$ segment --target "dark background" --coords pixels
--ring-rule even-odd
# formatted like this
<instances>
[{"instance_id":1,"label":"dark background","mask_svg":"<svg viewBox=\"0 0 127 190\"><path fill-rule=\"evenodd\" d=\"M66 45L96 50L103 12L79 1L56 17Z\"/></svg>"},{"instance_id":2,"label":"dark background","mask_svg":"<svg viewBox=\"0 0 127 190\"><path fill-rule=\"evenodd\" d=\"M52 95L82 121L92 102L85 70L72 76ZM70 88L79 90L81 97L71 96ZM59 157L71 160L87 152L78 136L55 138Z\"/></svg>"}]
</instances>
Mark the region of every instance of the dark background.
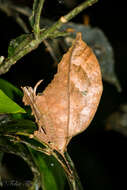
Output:
<instances>
[{"instance_id":1,"label":"dark background","mask_svg":"<svg viewBox=\"0 0 127 190\"><path fill-rule=\"evenodd\" d=\"M117 92L116 88L108 83L104 82L104 90L100 105L95 117L88 129L83 133L74 138L69 145L69 152L75 164L85 190L111 190L127 188L126 180L127 176L127 138L121 134L113 131L106 131L105 126L105 121L108 116L119 107L119 105L127 102L127 89L126 85L127 81L127 65L126 61L127 57L126 48L127 37L126 20L126 8L125 1L99 0L99 2L81 13L72 22L82 23L84 13L90 16L90 25L101 28L109 40L114 50L115 56L115 70L118 78L123 89L121 93ZM1 78L5 79L12 83L18 87L26 85L33 86L35 85L37 81L43 78L45 79L45 85L50 81L56 71L52 65L53 60L50 55L46 52L43 43L38 49L26 56L12 67L9 72L1 76ZM7 17L4 13L0 12L0 55L7 56L7 50L9 41L23 33L22 29L19 27L11 17ZM46 0L45 6L43 14L46 17L53 20L57 20L61 16L65 14L82 1L72 1L72 3L67 3L67 1L61 0L60 1L54 0ZM26 1L20 0L15 1L16 3L26 5L32 7L32 1L30 0ZM10 163L7 155L5 158L8 166L16 159L12 156L10 156ZM16 158L17 163L22 161Z\"/></svg>"}]
</instances>

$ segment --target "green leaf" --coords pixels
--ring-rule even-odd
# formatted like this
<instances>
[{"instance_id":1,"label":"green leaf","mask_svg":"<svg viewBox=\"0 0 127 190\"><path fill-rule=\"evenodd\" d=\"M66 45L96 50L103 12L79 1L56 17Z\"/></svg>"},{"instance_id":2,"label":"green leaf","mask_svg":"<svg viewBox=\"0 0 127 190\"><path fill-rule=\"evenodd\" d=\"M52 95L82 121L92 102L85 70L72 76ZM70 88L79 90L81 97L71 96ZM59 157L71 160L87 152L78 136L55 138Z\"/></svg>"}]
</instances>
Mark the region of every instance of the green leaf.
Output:
<instances>
[{"instance_id":1,"label":"green leaf","mask_svg":"<svg viewBox=\"0 0 127 190\"><path fill-rule=\"evenodd\" d=\"M0 88L9 98L14 99L16 95L20 96L21 98L23 94L22 91L17 88L13 85L7 81L3 79L0 78Z\"/></svg>"},{"instance_id":2,"label":"green leaf","mask_svg":"<svg viewBox=\"0 0 127 190\"><path fill-rule=\"evenodd\" d=\"M64 172L59 163L53 156L48 156L43 153L45 153L47 149L45 145L44 144L39 142L35 137L31 138L31 136L37 128L37 127L33 121L29 120L22 119L18 120L13 119L9 118L11 119L6 121L8 122L0 122L0 148L2 151L6 150L11 151L15 154L20 155L20 151L18 148L18 144L26 144L30 152L29 158L32 153L32 155L31 159L33 159L40 174L41 185L44 190L52 190L50 189L57 190L64 190L64 187L66 178L64 174ZM4 142L4 147L3 145L3 141L1 141L1 137L3 139L8 138L7 142Z\"/></svg>"},{"instance_id":3,"label":"green leaf","mask_svg":"<svg viewBox=\"0 0 127 190\"><path fill-rule=\"evenodd\" d=\"M14 140L18 135L18 142L26 144L31 147L38 150L42 151L46 148L44 144L41 143L35 139L34 140L34 135L33 138L30 138L30 135L33 135L34 131L37 130L37 126L36 125L33 121L25 119L14 119L11 117L6 116L8 115L0 115L4 117L1 117L0 120L0 135L2 136L7 135L11 135L12 140Z\"/></svg>"},{"instance_id":4,"label":"green leaf","mask_svg":"<svg viewBox=\"0 0 127 190\"><path fill-rule=\"evenodd\" d=\"M30 155L28 156L29 158L32 153L32 155L31 159L33 159L40 174L41 185L44 190L52 190L50 189L56 190L60 190L58 189L64 190L64 187L66 178L64 174L64 172L57 160L52 156L48 156L40 152L45 152L46 147L35 139L34 138L30 138L30 134L33 134L36 129L37 131L37 125L36 127L35 123L30 120L21 119L19 120L11 120L7 122L0 125L0 148L2 151L7 150L9 151L7 152L12 152L15 154L20 155L20 150L18 148L18 144L26 144L30 151ZM1 139L5 140L3 139L8 138L7 142L4 141L4 147L3 145L3 141L1 141ZM22 156L25 153L21 153Z\"/></svg>"},{"instance_id":5,"label":"green leaf","mask_svg":"<svg viewBox=\"0 0 127 190\"><path fill-rule=\"evenodd\" d=\"M64 172L57 160L52 156L48 156L40 152L38 152L30 148L30 151L32 155L33 159L35 162L39 170L41 175L41 179L42 189L45 190L52 190L50 189L57 190L64 190L65 182L66 182L66 178L64 174Z\"/></svg>"},{"instance_id":6,"label":"green leaf","mask_svg":"<svg viewBox=\"0 0 127 190\"><path fill-rule=\"evenodd\" d=\"M19 113L26 113L24 109L22 108L12 100L1 90L0 91L0 113L3 114L3 113L6 114L12 113L10 114Z\"/></svg>"},{"instance_id":7,"label":"green leaf","mask_svg":"<svg viewBox=\"0 0 127 190\"><path fill-rule=\"evenodd\" d=\"M10 118L8 119L5 118L3 123L2 121L0 124L0 134L10 134L14 133L12 134L22 133L23 131L24 135L30 134L29 135L34 133L35 130L37 130L37 128L34 122L30 120L22 119L14 119ZM5 119L7 120L6 122Z\"/></svg>"}]
</instances>

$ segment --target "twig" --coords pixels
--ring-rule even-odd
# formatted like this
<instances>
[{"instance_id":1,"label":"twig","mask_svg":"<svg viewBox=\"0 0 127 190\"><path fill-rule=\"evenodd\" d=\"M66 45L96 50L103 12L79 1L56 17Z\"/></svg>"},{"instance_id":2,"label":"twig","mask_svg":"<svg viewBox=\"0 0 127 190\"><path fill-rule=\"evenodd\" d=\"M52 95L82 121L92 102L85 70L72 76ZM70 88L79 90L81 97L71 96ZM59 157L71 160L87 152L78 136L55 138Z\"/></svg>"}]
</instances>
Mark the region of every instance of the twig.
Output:
<instances>
[{"instance_id":1,"label":"twig","mask_svg":"<svg viewBox=\"0 0 127 190\"><path fill-rule=\"evenodd\" d=\"M43 42L47 48L47 49L55 62L56 64L58 62L57 58L54 52L52 47L51 46L48 42L47 40L43 40Z\"/></svg>"},{"instance_id":2,"label":"twig","mask_svg":"<svg viewBox=\"0 0 127 190\"><path fill-rule=\"evenodd\" d=\"M17 14L17 17L15 14L15 19L16 21L24 31L25 33L29 33L29 32L28 28L26 24L21 17Z\"/></svg>"},{"instance_id":3,"label":"twig","mask_svg":"<svg viewBox=\"0 0 127 190\"><path fill-rule=\"evenodd\" d=\"M91 6L95 3L99 1L97 0L87 0L72 10L71 12L64 16L65 20L69 21L70 20L80 13L82 11L90 6Z\"/></svg>"},{"instance_id":4,"label":"twig","mask_svg":"<svg viewBox=\"0 0 127 190\"><path fill-rule=\"evenodd\" d=\"M40 36L40 40L42 40L45 35L46 39L48 36L49 34L49 36L53 33L59 29L60 29L61 26L65 23L66 23L73 18L82 11L98 1L99 0L88 0L82 3L71 11L67 15L60 17L60 19L53 25L47 30L42 34Z\"/></svg>"},{"instance_id":5,"label":"twig","mask_svg":"<svg viewBox=\"0 0 127 190\"><path fill-rule=\"evenodd\" d=\"M31 18L30 17L32 27L33 27L34 32L36 40L37 38L38 40L40 33L40 19L41 13L43 6L45 0L34 0L33 8L33 12Z\"/></svg>"},{"instance_id":6,"label":"twig","mask_svg":"<svg viewBox=\"0 0 127 190\"><path fill-rule=\"evenodd\" d=\"M72 160L71 159L68 153L66 152L65 151L64 155L62 155L58 152L54 151L53 153L52 151L52 154L57 160L61 165L63 168L66 174L67 179L71 190L83 190L83 188L80 182L80 180L77 173Z\"/></svg>"},{"instance_id":7,"label":"twig","mask_svg":"<svg viewBox=\"0 0 127 190\"><path fill-rule=\"evenodd\" d=\"M32 13L32 10L28 7L23 6L21 7L17 5L11 4L10 7L12 10L24 15L28 17L30 17Z\"/></svg>"},{"instance_id":8,"label":"twig","mask_svg":"<svg viewBox=\"0 0 127 190\"><path fill-rule=\"evenodd\" d=\"M6 4L4 1L2 4L0 0L0 9L4 12L9 16L12 16L15 20L21 27L26 33L29 33L29 31L26 24L20 16L18 12L11 8L13 7L10 7L14 5L9 1L7 0Z\"/></svg>"},{"instance_id":9,"label":"twig","mask_svg":"<svg viewBox=\"0 0 127 190\"><path fill-rule=\"evenodd\" d=\"M28 17L30 17L32 13L31 9L27 7L20 7L10 2L9 1L6 5L5 2L2 6L0 3L0 9L2 10L8 15L14 18L19 25L24 31L26 33L30 33L30 32L26 24L20 16L20 14L22 14ZM56 56L54 51L53 50L52 46L50 44L47 40L44 40L43 42L48 50L51 56L55 62L56 64L58 61L58 60ZM60 36L62 36L62 35L64 36L69 34L65 32L63 32L63 35L62 32L61 32ZM56 35L58 38L57 32L55 32L54 37L54 39ZM40 22L42 20L41 16L40 18ZM0 62L1 64L1 60ZM39 26L39 23L38 24Z\"/></svg>"},{"instance_id":10,"label":"twig","mask_svg":"<svg viewBox=\"0 0 127 190\"><path fill-rule=\"evenodd\" d=\"M71 19L73 18L79 13L83 10L90 6L98 1L99 0L88 0L86 1L78 6L79 7L74 8L71 12L64 16L59 19L56 23L46 30L42 31L40 34L39 38L37 39L34 38L33 34L29 34L28 39L29 39L27 44L26 42L24 46L23 43L19 44L19 51L15 53L14 54L14 55L9 58L4 59L2 63L0 65L0 74L3 74L7 72L13 64L14 64L20 59L27 54L38 47L39 44L44 40L48 38L52 38L52 35L53 37L55 31L59 31L58 30L63 24L67 22ZM60 35L59 32L57 34L58 37Z\"/></svg>"}]
</instances>

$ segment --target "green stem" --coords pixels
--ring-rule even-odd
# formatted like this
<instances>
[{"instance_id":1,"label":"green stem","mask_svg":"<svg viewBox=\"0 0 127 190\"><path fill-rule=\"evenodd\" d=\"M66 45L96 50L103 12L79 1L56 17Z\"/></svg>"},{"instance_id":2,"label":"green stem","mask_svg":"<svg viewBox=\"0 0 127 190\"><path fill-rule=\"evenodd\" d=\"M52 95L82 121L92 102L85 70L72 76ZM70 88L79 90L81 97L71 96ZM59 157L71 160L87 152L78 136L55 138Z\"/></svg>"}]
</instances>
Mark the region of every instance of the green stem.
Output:
<instances>
[{"instance_id":1,"label":"green stem","mask_svg":"<svg viewBox=\"0 0 127 190\"><path fill-rule=\"evenodd\" d=\"M90 6L98 1L99 0L88 0L86 1L75 8L69 13L67 15L63 16L54 24L49 28L47 30L43 30L40 34L38 39L34 39L36 38L31 34L30 33L28 37L30 40L30 41L28 40L28 44L27 42L24 46L23 43L19 44L19 52L14 53L14 55L9 58L5 59L4 60L1 64L0 62L0 75L6 73L10 68L10 67L14 64L20 59L33 50L37 48L42 41L47 38L51 38L56 31L57 33L57 35L55 37L58 35L59 36L60 36L58 30L65 22L67 22L73 18L83 10Z\"/></svg>"},{"instance_id":2,"label":"green stem","mask_svg":"<svg viewBox=\"0 0 127 190\"><path fill-rule=\"evenodd\" d=\"M50 36L53 32L58 30L63 24L69 21L77 15L82 11L92 5L98 1L99 0L88 0L82 3L71 11L67 15L63 16L52 26L47 30L46 29L45 34L46 38ZM41 36L40 34L40 39L42 40L44 35L43 33ZM47 32L47 37L46 35Z\"/></svg>"},{"instance_id":3,"label":"green stem","mask_svg":"<svg viewBox=\"0 0 127 190\"><path fill-rule=\"evenodd\" d=\"M83 188L78 175L75 168L73 161L72 162L71 158L67 152L66 151L64 155L70 167L73 172L73 176L74 176L71 183L72 183L72 189L77 190L83 190Z\"/></svg>"},{"instance_id":4,"label":"green stem","mask_svg":"<svg viewBox=\"0 0 127 190\"><path fill-rule=\"evenodd\" d=\"M55 151L52 154L58 161L60 163L64 170L66 174L67 179L70 187L70 190L83 190L83 187L82 186L79 178L75 168L73 162L70 157L68 153L66 152L65 151L64 155L61 155L59 152Z\"/></svg>"},{"instance_id":5,"label":"green stem","mask_svg":"<svg viewBox=\"0 0 127 190\"><path fill-rule=\"evenodd\" d=\"M37 38L38 40L40 33L40 19L41 13L43 6L45 0L36 0L34 1L33 10L33 20L34 18L33 28L36 40Z\"/></svg>"},{"instance_id":6,"label":"green stem","mask_svg":"<svg viewBox=\"0 0 127 190\"><path fill-rule=\"evenodd\" d=\"M71 11L71 12L64 16L65 20L68 20L66 21L70 20L80 13L82 11L90 6L91 6L95 3L99 1L97 0L86 0L86 1L82 3Z\"/></svg>"}]
</instances>

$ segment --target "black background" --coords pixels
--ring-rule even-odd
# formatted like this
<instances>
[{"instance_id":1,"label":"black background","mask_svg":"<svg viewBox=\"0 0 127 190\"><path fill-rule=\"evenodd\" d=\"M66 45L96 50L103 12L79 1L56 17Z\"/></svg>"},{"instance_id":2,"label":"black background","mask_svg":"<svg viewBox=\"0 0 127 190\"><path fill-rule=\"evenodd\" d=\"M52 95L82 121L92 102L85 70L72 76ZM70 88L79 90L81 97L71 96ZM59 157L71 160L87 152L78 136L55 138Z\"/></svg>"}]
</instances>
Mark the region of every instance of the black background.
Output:
<instances>
[{"instance_id":1,"label":"black background","mask_svg":"<svg viewBox=\"0 0 127 190\"><path fill-rule=\"evenodd\" d=\"M109 115L118 108L120 104L127 102L127 89L126 85L127 81L127 50L126 46L127 40L126 17L126 8L125 1L99 0L99 2L81 13L72 22L83 23L83 14L88 14L90 18L90 23L92 26L96 26L102 29L109 40L114 50L115 56L115 71L123 89L122 93L118 93L115 87L105 82L104 83L104 90L100 105L95 117L88 129L83 133L73 138L69 146L69 152L75 164L85 190L111 190L127 188L126 180L127 166L127 137L113 131L106 131L104 127L104 123L108 115ZM41 44L38 49L26 56L12 67L9 72L0 77L3 78L14 84L19 88L25 85L34 86L38 80L45 78L45 85L50 81L56 71L52 66L53 61L49 54L46 52L43 44ZM9 41L23 33L22 29L19 27L11 17L7 17L4 13L0 12L0 55L7 56L7 50ZM50 0L46 0L43 15L53 20L57 20L61 16L68 12L73 8L67 6L64 1ZM18 1L14 1L25 6L26 2L22 0ZM27 1L27 5L32 6L32 0ZM81 2L79 0L75 1L75 5ZM14 158L10 157L10 164ZM6 156L5 159L7 161Z\"/></svg>"}]
</instances>

